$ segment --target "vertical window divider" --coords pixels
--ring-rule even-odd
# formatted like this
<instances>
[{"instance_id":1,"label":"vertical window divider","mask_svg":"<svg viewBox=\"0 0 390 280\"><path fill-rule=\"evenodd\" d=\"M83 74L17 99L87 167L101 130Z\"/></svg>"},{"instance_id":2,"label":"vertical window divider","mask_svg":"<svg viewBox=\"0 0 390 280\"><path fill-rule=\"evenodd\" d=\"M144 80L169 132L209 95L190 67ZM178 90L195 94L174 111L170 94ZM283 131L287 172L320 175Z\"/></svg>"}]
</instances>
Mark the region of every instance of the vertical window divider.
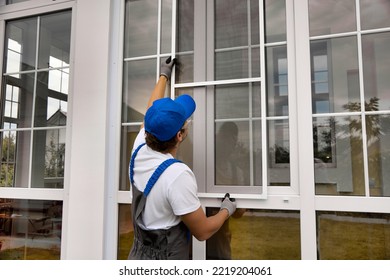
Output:
<instances>
[{"instance_id":1,"label":"vertical window divider","mask_svg":"<svg viewBox=\"0 0 390 280\"><path fill-rule=\"evenodd\" d=\"M259 31L260 53L260 77L261 105L261 134L260 136L262 140L262 196L266 198L268 191L268 158L267 137L262 137L267 135L267 121L266 116L267 112L266 99L266 86L265 71L266 73L265 64L265 38L264 15L265 10L264 5L264 1L259 0Z\"/></svg>"},{"instance_id":2,"label":"vertical window divider","mask_svg":"<svg viewBox=\"0 0 390 280\"><path fill-rule=\"evenodd\" d=\"M357 32L358 65L359 69L359 77L360 97L361 109L360 107L361 115L362 136L363 162L364 176L365 192L365 196L368 197L370 196L369 184L368 157L367 134L366 125L365 102L364 82L363 69L363 64L362 41L362 36L360 10L360 6L359 4L360 0L355 0Z\"/></svg>"},{"instance_id":3,"label":"vertical window divider","mask_svg":"<svg viewBox=\"0 0 390 280\"><path fill-rule=\"evenodd\" d=\"M37 24L36 45L35 59L34 76L34 82L32 106L31 128L30 143L29 167L28 184L27 188L29 189L32 188L32 168L33 164L34 132L35 110L37 91L38 69L39 44L40 32L40 21L41 17L39 15L37 18Z\"/></svg>"},{"instance_id":4,"label":"vertical window divider","mask_svg":"<svg viewBox=\"0 0 390 280\"><path fill-rule=\"evenodd\" d=\"M156 67L156 81L158 81L159 77L160 66L161 48L161 41L162 23L162 0L158 0L158 5L157 18L158 16L157 25L157 48Z\"/></svg>"},{"instance_id":5,"label":"vertical window divider","mask_svg":"<svg viewBox=\"0 0 390 280\"><path fill-rule=\"evenodd\" d=\"M254 148L253 139L253 81L248 85L249 93L249 149L251 152L249 153L250 167L249 165L250 186L254 186L254 169L253 146ZM247 0L247 16L248 14L247 20L248 32L247 37L248 35L248 68L249 78L253 78L252 71L252 40L251 33L252 35L251 22L251 17L250 0ZM258 35L261 36L261 34Z\"/></svg>"},{"instance_id":6,"label":"vertical window divider","mask_svg":"<svg viewBox=\"0 0 390 280\"><path fill-rule=\"evenodd\" d=\"M172 26L171 35L171 55L172 59L174 59L176 55L176 37L177 15L176 17L177 9L177 0L172 0L172 23L171 28ZM171 80L170 95L173 100L175 97L175 87L173 86L176 82L175 81L175 71L172 71Z\"/></svg>"}]
</instances>

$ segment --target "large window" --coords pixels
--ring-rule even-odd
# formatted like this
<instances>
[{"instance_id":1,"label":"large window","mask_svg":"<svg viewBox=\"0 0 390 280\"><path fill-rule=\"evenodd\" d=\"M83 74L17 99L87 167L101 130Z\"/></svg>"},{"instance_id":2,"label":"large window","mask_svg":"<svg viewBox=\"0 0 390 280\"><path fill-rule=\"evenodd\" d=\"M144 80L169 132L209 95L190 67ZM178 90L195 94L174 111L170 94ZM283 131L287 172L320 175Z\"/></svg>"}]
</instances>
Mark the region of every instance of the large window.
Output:
<instances>
[{"instance_id":1,"label":"large window","mask_svg":"<svg viewBox=\"0 0 390 280\"><path fill-rule=\"evenodd\" d=\"M2 94L3 98L1 120L1 163L0 186L5 187L38 188L63 188L65 157L65 141L67 117L68 84L69 80L69 59L71 15L69 11L10 21L6 23L4 70L2 85Z\"/></svg>"},{"instance_id":2,"label":"large window","mask_svg":"<svg viewBox=\"0 0 390 280\"><path fill-rule=\"evenodd\" d=\"M6 21L5 30L0 119L1 119L0 135L1 157L0 188L13 188L6 198L0 198L0 259L60 259L62 228L62 200L51 199L47 193L48 189L63 189L65 172L65 144L67 116L71 22L71 11L63 11L54 13ZM24 197L30 198L30 188L38 189L45 198L23 199L11 198L18 187Z\"/></svg>"},{"instance_id":3,"label":"large window","mask_svg":"<svg viewBox=\"0 0 390 280\"><path fill-rule=\"evenodd\" d=\"M387 170L390 165L390 149L388 143L390 110L389 88L390 56L387 50L390 46L390 22L382 13L390 8L390 4L385 1L327 1L309 0L311 47L311 61L313 132L316 194L323 195L386 196L390 195L389 185L390 179Z\"/></svg>"}]
</instances>

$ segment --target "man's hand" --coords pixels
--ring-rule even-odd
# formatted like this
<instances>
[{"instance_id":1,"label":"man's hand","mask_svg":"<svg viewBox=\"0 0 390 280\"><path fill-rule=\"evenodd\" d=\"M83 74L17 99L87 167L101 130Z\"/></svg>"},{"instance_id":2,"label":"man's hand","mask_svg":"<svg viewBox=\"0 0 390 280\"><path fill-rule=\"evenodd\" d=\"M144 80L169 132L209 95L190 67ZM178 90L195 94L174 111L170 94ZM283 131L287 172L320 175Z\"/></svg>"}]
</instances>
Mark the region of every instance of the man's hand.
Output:
<instances>
[{"instance_id":1,"label":"man's hand","mask_svg":"<svg viewBox=\"0 0 390 280\"><path fill-rule=\"evenodd\" d=\"M160 72L160 76L164 76L168 79L166 80L170 80L173 66L176 62L176 58L172 59L171 58L170 56L166 61L161 64Z\"/></svg>"},{"instance_id":2,"label":"man's hand","mask_svg":"<svg viewBox=\"0 0 390 280\"><path fill-rule=\"evenodd\" d=\"M222 201L221 208L219 209L226 209L228 211L229 215L229 218L236 210L236 203L234 198L230 198L230 194L228 193L226 193L225 196Z\"/></svg>"}]
</instances>

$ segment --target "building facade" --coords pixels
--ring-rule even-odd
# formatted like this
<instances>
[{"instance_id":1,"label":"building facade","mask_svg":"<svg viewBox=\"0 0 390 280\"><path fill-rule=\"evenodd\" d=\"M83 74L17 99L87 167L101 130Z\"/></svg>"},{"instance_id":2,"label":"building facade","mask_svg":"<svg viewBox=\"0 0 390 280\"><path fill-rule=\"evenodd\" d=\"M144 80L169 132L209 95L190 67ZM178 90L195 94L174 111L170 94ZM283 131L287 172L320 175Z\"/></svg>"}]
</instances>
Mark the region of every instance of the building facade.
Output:
<instances>
[{"instance_id":1,"label":"building facade","mask_svg":"<svg viewBox=\"0 0 390 280\"><path fill-rule=\"evenodd\" d=\"M189 136L181 147L178 157L193 169L198 182L198 195L207 214L217 211L222 197L227 192L237 199L238 210L212 239L203 242L192 239L192 259L390 259L390 65L390 1L382 0L113 0L24 0L14 1L2 0L0 4L1 97L0 259L126 259L132 241L131 200L128 166L132 145L143 119L149 95L158 77L160 62L171 56L178 59L166 96L174 97L184 93L192 95L197 104Z\"/></svg>"}]
</instances>

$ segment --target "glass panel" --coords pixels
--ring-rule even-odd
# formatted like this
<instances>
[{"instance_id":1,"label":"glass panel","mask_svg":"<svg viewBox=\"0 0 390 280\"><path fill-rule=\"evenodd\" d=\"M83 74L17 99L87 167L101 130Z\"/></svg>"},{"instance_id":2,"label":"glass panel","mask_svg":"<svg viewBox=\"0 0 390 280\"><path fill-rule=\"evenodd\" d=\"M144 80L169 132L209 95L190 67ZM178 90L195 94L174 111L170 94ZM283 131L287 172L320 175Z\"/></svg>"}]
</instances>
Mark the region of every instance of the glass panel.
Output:
<instances>
[{"instance_id":1,"label":"glass panel","mask_svg":"<svg viewBox=\"0 0 390 280\"><path fill-rule=\"evenodd\" d=\"M224 224L218 232L206 241L206 259L256 260L299 260L301 255L300 248L300 219L299 212L290 211L257 210L251 209L237 209L236 213L229 219ZM206 212L208 216L214 215L220 208L206 208Z\"/></svg>"},{"instance_id":2,"label":"glass panel","mask_svg":"<svg viewBox=\"0 0 390 280\"><path fill-rule=\"evenodd\" d=\"M390 226L389 224L390 214L374 213L338 212L317 212L317 227L318 249L318 258L321 260L388 260L390 255Z\"/></svg>"},{"instance_id":3,"label":"glass panel","mask_svg":"<svg viewBox=\"0 0 390 280\"><path fill-rule=\"evenodd\" d=\"M361 25L362 29L372 29L379 28L390 27L390 19L389 15L390 7L390 2L381 0L360 0L361 21Z\"/></svg>"},{"instance_id":4,"label":"glass panel","mask_svg":"<svg viewBox=\"0 0 390 280\"><path fill-rule=\"evenodd\" d=\"M362 142L362 129L361 118L357 116L349 117L327 117L313 119L313 135L316 195L365 195Z\"/></svg>"},{"instance_id":5,"label":"glass panel","mask_svg":"<svg viewBox=\"0 0 390 280\"><path fill-rule=\"evenodd\" d=\"M124 191L130 191L129 170L129 166L131 155L132 150L136 136L137 136L140 129L139 125L135 126L130 126L122 127L121 140L121 163L120 181L119 190Z\"/></svg>"},{"instance_id":6,"label":"glass panel","mask_svg":"<svg viewBox=\"0 0 390 280\"><path fill-rule=\"evenodd\" d=\"M390 115L375 115L371 116L367 116L366 121L368 155L370 196L381 196L390 197L390 173L387 171L390 170Z\"/></svg>"},{"instance_id":7,"label":"glass panel","mask_svg":"<svg viewBox=\"0 0 390 280\"><path fill-rule=\"evenodd\" d=\"M177 152L177 159L181 160L183 162L192 170L193 168L193 158L194 154L193 153L194 133L193 132L194 122L191 118L191 121L187 127L188 127L188 133L186 139L185 137L185 141L181 142L181 143ZM187 94L193 97L193 89L186 89L183 88L176 90L175 95L176 93L176 97L183 94Z\"/></svg>"},{"instance_id":8,"label":"glass panel","mask_svg":"<svg viewBox=\"0 0 390 280\"><path fill-rule=\"evenodd\" d=\"M29 174L30 152L30 145L31 133L28 131L22 131L6 130L2 132L1 145L1 164L0 187L18 187L27 188L29 185ZM3 129L14 129L16 124L9 123L3 123Z\"/></svg>"},{"instance_id":9,"label":"glass panel","mask_svg":"<svg viewBox=\"0 0 390 280\"><path fill-rule=\"evenodd\" d=\"M278 186L290 186L290 163L289 128L289 120L276 120L274 121L268 121L268 145L269 161L268 172L269 180L268 178L269 185Z\"/></svg>"},{"instance_id":10,"label":"glass panel","mask_svg":"<svg viewBox=\"0 0 390 280\"><path fill-rule=\"evenodd\" d=\"M230 118L249 118L249 93L250 87L246 84L237 85L215 86L215 113L216 119Z\"/></svg>"},{"instance_id":11,"label":"glass panel","mask_svg":"<svg viewBox=\"0 0 390 280\"><path fill-rule=\"evenodd\" d=\"M344 0L346 1L330 0L326 1L320 0L309 0L309 11L310 33L311 36L323 35L346 32L352 31L356 31L356 11L355 0Z\"/></svg>"},{"instance_id":12,"label":"glass panel","mask_svg":"<svg viewBox=\"0 0 390 280\"><path fill-rule=\"evenodd\" d=\"M11 73L35 69L36 46L37 28L37 18L27 19L18 20L7 22L6 27L5 50L4 54L5 56L6 73Z\"/></svg>"},{"instance_id":13,"label":"glass panel","mask_svg":"<svg viewBox=\"0 0 390 280\"><path fill-rule=\"evenodd\" d=\"M215 47L216 51L215 58L215 79L235 79L252 77L259 74L260 70L260 58L258 49L259 39L259 21L258 10L254 1L250 2L233 0L215 0ZM253 68L248 65L250 60ZM233 51L231 48L235 48Z\"/></svg>"},{"instance_id":14,"label":"glass panel","mask_svg":"<svg viewBox=\"0 0 390 280\"><path fill-rule=\"evenodd\" d=\"M43 188L63 188L64 184L65 149L66 129L53 129L51 130L42 130L34 131L33 151L32 174L32 187Z\"/></svg>"},{"instance_id":15,"label":"glass panel","mask_svg":"<svg viewBox=\"0 0 390 280\"><path fill-rule=\"evenodd\" d=\"M4 199L0 197L0 260L60 260L62 227L62 202L58 201L28 200Z\"/></svg>"},{"instance_id":16,"label":"glass panel","mask_svg":"<svg viewBox=\"0 0 390 280\"><path fill-rule=\"evenodd\" d=\"M119 204L118 215L118 241L117 260L127 260L130 251L133 243L134 233L131 211L131 204Z\"/></svg>"},{"instance_id":17,"label":"glass panel","mask_svg":"<svg viewBox=\"0 0 390 280\"><path fill-rule=\"evenodd\" d=\"M248 46L248 10L246 1L234 0L215 0L215 49L235 47L240 46Z\"/></svg>"},{"instance_id":18,"label":"glass panel","mask_svg":"<svg viewBox=\"0 0 390 280\"><path fill-rule=\"evenodd\" d=\"M271 47L267 48L266 52L267 62L267 92L268 108L267 106L269 116L288 116L288 80L287 49L285 45L281 47Z\"/></svg>"},{"instance_id":19,"label":"glass panel","mask_svg":"<svg viewBox=\"0 0 390 280\"><path fill-rule=\"evenodd\" d=\"M225 51L216 53L215 58L215 80L228 79L237 79L244 78L248 77L249 68L248 59L248 50L239 50L235 51Z\"/></svg>"},{"instance_id":20,"label":"glass panel","mask_svg":"<svg viewBox=\"0 0 390 280\"><path fill-rule=\"evenodd\" d=\"M194 80L194 55L192 54L186 55L188 54L178 55L176 57L177 59L175 67L175 75L176 83L180 83L193 82Z\"/></svg>"},{"instance_id":21,"label":"glass panel","mask_svg":"<svg viewBox=\"0 0 390 280\"><path fill-rule=\"evenodd\" d=\"M356 102L360 102L360 96L358 58L357 44L356 37L345 37L333 39L314 41L311 42L311 64L313 113L345 112L346 111L361 111L353 106Z\"/></svg>"},{"instance_id":22,"label":"glass panel","mask_svg":"<svg viewBox=\"0 0 390 280\"><path fill-rule=\"evenodd\" d=\"M227 121L229 122L217 122L215 129L216 133L215 138L215 185L229 185L248 186L250 183L249 179L250 177L249 170L250 172L250 146L249 123L248 121L238 122Z\"/></svg>"},{"instance_id":23,"label":"glass panel","mask_svg":"<svg viewBox=\"0 0 390 280\"><path fill-rule=\"evenodd\" d=\"M193 51L194 49L194 0L181 0L177 1L178 9L178 16L176 40L177 40L177 51L180 52L189 51Z\"/></svg>"},{"instance_id":24,"label":"glass panel","mask_svg":"<svg viewBox=\"0 0 390 280\"><path fill-rule=\"evenodd\" d=\"M65 126L67 121L67 105L68 95L69 69L59 69L57 70L51 70L47 72L39 72L38 75L37 92L35 106L35 117L34 122L35 126Z\"/></svg>"},{"instance_id":25,"label":"glass panel","mask_svg":"<svg viewBox=\"0 0 390 280\"><path fill-rule=\"evenodd\" d=\"M287 41L286 30L286 5L285 0L265 0L265 23L266 43L278 42L279 41Z\"/></svg>"},{"instance_id":26,"label":"glass panel","mask_svg":"<svg viewBox=\"0 0 390 280\"><path fill-rule=\"evenodd\" d=\"M390 96L389 92L390 84L390 55L389 51L390 45L390 32L385 33L381 33L362 36L363 64L364 74L365 106L365 111L390 110Z\"/></svg>"},{"instance_id":27,"label":"glass panel","mask_svg":"<svg viewBox=\"0 0 390 280\"><path fill-rule=\"evenodd\" d=\"M4 81L3 92L4 107L3 114L3 122L11 122L17 125L18 128L31 127L31 122L33 98L34 82L35 78L33 72L28 74L21 74L17 77L11 76L5 76L3 80Z\"/></svg>"},{"instance_id":28,"label":"glass panel","mask_svg":"<svg viewBox=\"0 0 390 280\"><path fill-rule=\"evenodd\" d=\"M162 0L162 6L161 4L162 9L161 22L161 53L166 53L171 52L172 30L172 1L170 0Z\"/></svg>"},{"instance_id":29,"label":"glass panel","mask_svg":"<svg viewBox=\"0 0 390 280\"><path fill-rule=\"evenodd\" d=\"M158 1L152 0L145 0L141 1L127 0L125 6L126 4L125 36L124 34L124 58L147 55L155 55L157 52L157 39Z\"/></svg>"},{"instance_id":30,"label":"glass panel","mask_svg":"<svg viewBox=\"0 0 390 280\"><path fill-rule=\"evenodd\" d=\"M39 68L60 67L68 67L69 65L70 42L71 26L71 14L70 10L65 12L42 16L40 22L40 32L38 66Z\"/></svg>"},{"instance_id":31,"label":"glass panel","mask_svg":"<svg viewBox=\"0 0 390 280\"><path fill-rule=\"evenodd\" d=\"M142 122L145 114L147 103L156 81L156 60L129 61L124 64L124 82L122 102L122 122Z\"/></svg>"}]
</instances>

